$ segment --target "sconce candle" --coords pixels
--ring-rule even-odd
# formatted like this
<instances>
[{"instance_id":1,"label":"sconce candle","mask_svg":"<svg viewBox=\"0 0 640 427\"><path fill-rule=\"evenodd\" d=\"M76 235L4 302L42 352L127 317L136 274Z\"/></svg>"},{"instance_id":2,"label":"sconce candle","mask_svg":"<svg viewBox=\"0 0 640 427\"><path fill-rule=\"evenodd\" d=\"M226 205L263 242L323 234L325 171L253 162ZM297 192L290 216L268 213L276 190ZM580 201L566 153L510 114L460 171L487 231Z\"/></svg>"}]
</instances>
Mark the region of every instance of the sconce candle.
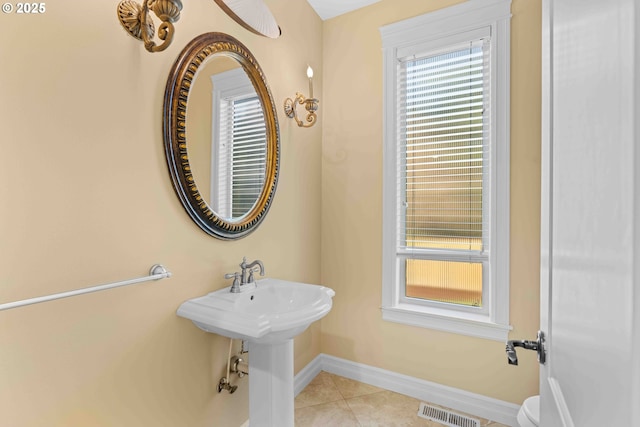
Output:
<instances>
[{"instance_id":1,"label":"sconce candle","mask_svg":"<svg viewBox=\"0 0 640 427\"><path fill-rule=\"evenodd\" d=\"M309 79L309 86L310 98L313 98L313 85L312 81L313 75L313 69L309 66L308 65L307 71L307 75Z\"/></svg>"},{"instance_id":2,"label":"sconce candle","mask_svg":"<svg viewBox=\"0 0 640 427\"><path fill-rule=\"evenodd\" d=\"M309 65L307 71L307 76L309 80L309 89L310 95L308 99L302 94L297 91L295 98L286 98L284 102L284 108L286 116L295 120L298 126L303 127L310 127L314 125L317 117L316 112L318 109L319 100L313 97L313 81L312 83L313 71ZM307 115L304 121L299 119L297 113L296 108L297 104L304 105L307 111Z\"/></svg>"}]
</instances>

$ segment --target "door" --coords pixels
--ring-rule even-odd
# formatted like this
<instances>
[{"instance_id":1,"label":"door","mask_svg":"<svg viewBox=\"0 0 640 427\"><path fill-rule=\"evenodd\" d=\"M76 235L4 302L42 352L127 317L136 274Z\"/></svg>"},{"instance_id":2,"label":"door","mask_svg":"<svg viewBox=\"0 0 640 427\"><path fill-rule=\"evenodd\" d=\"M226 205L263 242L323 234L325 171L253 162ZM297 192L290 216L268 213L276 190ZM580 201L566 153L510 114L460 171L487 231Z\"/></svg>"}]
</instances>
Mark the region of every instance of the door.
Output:
<instances>
[{"instance_id":1,"label":"door","mask_svg":"<svg viewBox=\"0 0 640 427\"><path fill-rule=\"evenodd\" d=\"M640 214L640 147L634 122L638 122L638 60L634 39L638 41L638 12L634 0L543 0L543 95L542 202L541 329L546 337L546 363L540 368L541 426L640 426L640 385L639 318Z\"/></svg>"}]
</instances>

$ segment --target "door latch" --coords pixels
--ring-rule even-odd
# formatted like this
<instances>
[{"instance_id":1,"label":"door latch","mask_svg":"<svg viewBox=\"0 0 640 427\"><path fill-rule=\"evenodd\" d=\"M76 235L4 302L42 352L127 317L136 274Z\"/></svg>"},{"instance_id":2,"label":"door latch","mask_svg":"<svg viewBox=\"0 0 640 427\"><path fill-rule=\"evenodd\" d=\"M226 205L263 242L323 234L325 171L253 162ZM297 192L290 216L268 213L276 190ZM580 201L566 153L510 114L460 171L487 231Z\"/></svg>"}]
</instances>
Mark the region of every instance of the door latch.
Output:
<instances>
[{"instance_id":1,"label":"door latch","mask_svg":"<svg viewBox=\"0 0 640 427\"><path fill-rule=\"evenodd\" d=\"M536 351L539 364L545 364L546 360L546 354L544 346L544 334L542 331L538 331L536 341L526 340L513 340L507 341L506 347L506 351L508 359L508 363L511 365L518 365L518 360L515 348L517 347L521 347L525 349Z\"/></svg>"}]
</instances>

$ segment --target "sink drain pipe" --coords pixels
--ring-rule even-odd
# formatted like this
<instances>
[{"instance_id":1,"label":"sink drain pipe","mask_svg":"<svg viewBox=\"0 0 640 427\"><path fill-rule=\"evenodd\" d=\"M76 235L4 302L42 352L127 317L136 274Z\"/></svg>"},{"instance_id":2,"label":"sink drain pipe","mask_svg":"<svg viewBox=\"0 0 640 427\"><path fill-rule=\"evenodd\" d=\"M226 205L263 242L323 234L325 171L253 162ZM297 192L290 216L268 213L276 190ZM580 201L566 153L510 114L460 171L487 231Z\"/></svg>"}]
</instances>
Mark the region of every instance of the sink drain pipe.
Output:
<instances>
[{"instance_id":1,"label":"sink drain pipe","mask_svg":"<svg viewBox=\"0 0 640 427\"><path fill-rule=\"evenodd\" d=\"M237 374L241 378L248 374L249 368L248 363L238 356L234 355L231 359L231 372Z\"/></svg>"}]
</instances>

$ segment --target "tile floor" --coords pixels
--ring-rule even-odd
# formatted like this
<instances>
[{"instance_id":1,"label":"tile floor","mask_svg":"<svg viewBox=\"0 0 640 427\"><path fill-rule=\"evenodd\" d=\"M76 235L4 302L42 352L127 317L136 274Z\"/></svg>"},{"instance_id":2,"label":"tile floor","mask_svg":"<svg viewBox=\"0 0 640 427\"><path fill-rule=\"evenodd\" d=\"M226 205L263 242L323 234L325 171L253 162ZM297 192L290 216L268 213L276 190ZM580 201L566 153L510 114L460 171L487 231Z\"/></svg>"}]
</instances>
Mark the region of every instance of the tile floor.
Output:
<instances>
[{"instance_id":1,"label":"tile floor","mask_svg":"<svg viewBox=\"0 0 640 427\"><path fill-rule=\"evenodd\" d=\"M302 427L401 427L442 427L443 424L418 417L419 400L325 372L320 372L295 399L295 427ZM480 421L482 427L507 427L502 424L472 416Z\"/></svg>"}]
</instances>

